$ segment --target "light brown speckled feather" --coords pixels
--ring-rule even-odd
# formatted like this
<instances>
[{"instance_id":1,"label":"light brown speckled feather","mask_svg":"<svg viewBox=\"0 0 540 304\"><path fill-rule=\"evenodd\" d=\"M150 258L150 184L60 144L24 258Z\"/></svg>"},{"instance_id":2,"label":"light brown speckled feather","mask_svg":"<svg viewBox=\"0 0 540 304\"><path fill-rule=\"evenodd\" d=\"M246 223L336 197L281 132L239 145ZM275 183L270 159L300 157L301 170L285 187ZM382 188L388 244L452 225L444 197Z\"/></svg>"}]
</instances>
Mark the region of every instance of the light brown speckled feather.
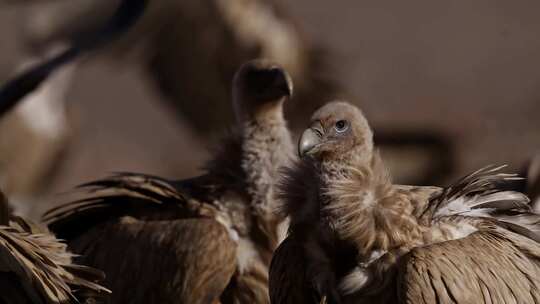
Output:
<instances>
[{"instance_id":1,"label":"light brown speckled feather","mask_svg":"<svg viewBox=\"0 0 540 304\"><path fill-rule=\"evenodd\" d=\"M422 304L441 303L536 303L540 302L540 256L530 256L506 237L507 232L476 232L466 238L414 249L404 257L400 263L398 286L399 303L418 303Z\"/></svg>"},{"instance_id":2,"label":"light brown speckled feather","mask_svg":"<svg viewBox=\"0 0 540 304\"><path fill-rule=\"evenodd\" d=\"M1 193L2 199L0 203L0 213L2 220L0 224L0 284L2 291L0 295L0 302L17 304L28 303L78 303L91 298L95 301L102 301L110 292L96 282L103 280L103 273L97 270L72 263L73 255L66 250L66 246L49 233L47 229L34 224L21 218L9 214L5 198Z\"/></svg>"}]
</instances>

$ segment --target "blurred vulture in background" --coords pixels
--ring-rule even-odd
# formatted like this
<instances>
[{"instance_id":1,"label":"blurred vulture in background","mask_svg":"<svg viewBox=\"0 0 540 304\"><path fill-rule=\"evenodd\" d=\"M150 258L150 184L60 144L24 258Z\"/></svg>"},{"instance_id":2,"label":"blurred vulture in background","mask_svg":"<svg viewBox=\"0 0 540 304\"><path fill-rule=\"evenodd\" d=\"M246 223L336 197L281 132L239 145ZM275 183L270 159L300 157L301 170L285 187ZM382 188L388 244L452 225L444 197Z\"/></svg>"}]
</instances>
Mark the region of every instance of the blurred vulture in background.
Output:
<instances>
[{"instance_id":1,"label":"blurred vulture in background","mask_svg":"<svg viewBox=\"0 0 540 304\"><path fill-rule=\"evenodd\" d=\"M291 218L290 234L275 252L270 269L270 295L272 303L534 303L540 302L540 216L532 212L528 198L520 192L500 190L497 185L515 179L516 175L500 173L501 167L488 167L478 170L446 188L402 186L392 184L388 172L373 146L372 132L365 118L358 108L343 102L335 102L322 107L312 116L311 125L303 133L298 146L302 160L289 170L283 186L284 212Z\"/></svg>"},{"instance_id":2,"label":"blurred vulture in background","mask_svg":"<svg viewBox=\"0 0 540 304\"><path fill-rule=\"evenodd\" d=\"M96 283L103 279L103 273L99 271L72 263L73 255L66 251L66 245L55 238L46 228L38 226L21 218L10 214L6 198L0 192L0 289L0 302L16 304L45 303L49 304L72 303L97 303L103 300L111 292Z\"/></svg>"},{"instance_id":3,"label":"blurred vulture in background","mask_svg":"<svg viewBox=\"0 0 540 304\"><path fill-rule=\"evenodd\" d=\"M293 154L293 147L283 115L283 104L292 95L292 83L288 74L280 67L266 60L256 60L244 64L237 73L233 86L233 104L238 128L223 141L214 157L206 166L206 174L187 180L173 182L158 177L132 173L122 173L107 179L95 181L83 186L90 191L89 197L59 207L50 211L45 218L57 236L68 240L70 249L82 255L81 260L107 272L106 286L113 290L111 303L268 303L268 267L272 253L278 243L280 219L273 214L277 205L274 198L275 186L280 167L287 165Z\"/></svg>"},{"instance_id":4,"label":"blurred vulture in background","mask_svg":"<svg viewBox=\"0 0 540 304\"><path fill-rule=\"evenodd\" d=\"M267 58L281 64L291 75L295 82L295 97L298 103L289 107L296 115L294 120L305 117L306 110L311 111L338 93L338 88L332 80L327 79L328 71L324 52L314 47L306 41L293 20L273 1L249 0L214 0L192 1L162 0L151 1L142 19L130 33L106 52L116 62L127 62L130 58L144 65L155 84L181 117L189 120L197 130L207 134L223 126L223 122L231 121L232 113L229 106L223 102L229 95L228 87L238 66L249 59L258 57ZM37 50L47 49L56 43L73 41L101 26L112 14L119 0L59 0L55 1L25 1L33 3L22 26L28 45ZM205 111L211 107L215 111Z\"/></svg>"},{"instance_id":5,"label":"blurred vulture in background","mask_svg":"<svg viewBox=\"0 0 540 304\"><path fill-rule=\"evenodd\" d=\"M38 50L24 61L13 78L6 81L0 89L0 114L2 118L14 107L16 111L0 121L0 160L1 181L9 193L16 197L19 213L26 213L21 202L29 199L43 188L50 179L48 175L57 167L68 140L69 130L69 119L66 111L64 98L74 71L74 60L80 55L106 44L131 27L141 15L146 5L147 0L124 0L114 7L114 14L105 16L109 19L104 21L94 30L74 38L67 46L65 41L52 43Z\"/></svg>"},{"instance_id":6,"label":"blurred vulture in background","mask_svg":"<svg viewBox=\"0 0 540 304\"><path fill-rule=\"evenodd\" d=\"M307 40L295 21L274 1L252 0L213 0L193 1L161 0L150 2L140 21L119 41L101 51L98 57L109 58L111 63L134 63L142 66L155 86L173 110L208 142L210 133L221 128L234 115L224 101L228 96L228 86L238 65L251 58L264 57L279 63L288 70L295 82L295 103L286 109L294 130L303 125L309 114L324 102L347 94L333 77L331 54ZM84 36L97 32L113 14L121 0L63 0L49 1L27 0L7 0L3 3L20 4L26 7L20 19L20 27L28 49L41 58L63 45L78 45ZM388 160L397 179L418 183L427 183L447 175L453 167L452 143L439 134L415 130L402 133L380 133L376 140L383 148L383 157ZM6 172L7 178L36 182L36 187L23 187L16 192L30 192L52 178L41 178L46 173L53 173L60 155L57 151L65 151L70 118L64 109L64 95L80 61L75 59L45 83L35 98L42 101L24 112L32 118L50 113L51 118L43 117L42 121L53 126L59 140L53 141L44 136L45 143L32 164L24 163L24 170ZM20 155L13 145L7 145L14 155ZM40 168L42 173L33 178L27 178ZM36 149L24 149L26 154ZM6 166L15 166L11 160Z\"/></svg>"}]
</instances>

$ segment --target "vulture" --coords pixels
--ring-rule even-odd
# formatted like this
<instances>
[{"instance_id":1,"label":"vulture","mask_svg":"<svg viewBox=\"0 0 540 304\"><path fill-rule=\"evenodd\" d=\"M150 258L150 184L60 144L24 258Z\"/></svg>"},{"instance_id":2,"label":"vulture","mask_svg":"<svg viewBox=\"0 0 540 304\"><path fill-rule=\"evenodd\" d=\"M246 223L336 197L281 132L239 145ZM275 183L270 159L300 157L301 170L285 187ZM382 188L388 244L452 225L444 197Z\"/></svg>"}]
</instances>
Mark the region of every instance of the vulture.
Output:
<instances>
[{"instance_id":1,"label":"vulture","mask_svg":"<svg viewBox=\"0 0 540 304\"><path fill-rule=\"evenodd\" d=\"M19 75L8 82L0 89L0 115L3 115L16 105L23 97L35 90L57 69L70 62L82 54L96 49L110 42L133 26L142 15L146 7L148 0L122 0L115 13L108 22L93 33L79 36L74 38L70 47L51 56L52 57L27 69Z\"/></svg>"},{"instance_id":2,"label":"vulture","mask_svg":"<svg viewBox=\"0 0 540 304\"><path fill-rule=\"evenodd\" d=\"M222 102L229 96L229 86L237 66L251 58L262 57L278 62L289 72L295 83L295 102L286 109L292 131L300 130L305 124L309 113L330 99L346 97L350 95L342 82L332 76L335 64L330 50L314 42L306 36L297 18L286 10L288 5L278 0L162 0L149 2L138 23L122 37L95 56L108 59L112 65L136 63L161 94L162 100L184 121L205 141L216 129L221 128L235 116L227 104ZM94 32L112 13L119 0L10 0L14 3L33 3L26 17L20 19L20 27L30 48L40 51L58 43L74 41L83 33ZM377 140L396 177L411 183L427 183L448 176L455 167L454 144L445 133L432 130L416 130L404 125L399 133L379 130Z\"/></svg>"},{"instance_id":3,"label":"vulture","mask_svg":"<svg viewBox=\"0 0 540 304\"><path fill-rule=\"evenodd\" d=\"M281 167L289 163L293 155L293 147L283 114L283 105L292 95L292 81L284 69L268 60L253 60L241 66L233 81L233 106L237 121L236 127L223 141L212 160L208 162L203 175L182 181L171 181L154 176L132 173L120 173L109 178L92 182L82 186L91 192L86 197L51 210L44 216L51 230L59 237L68 240L70 249L81 255L82 261L105 271L107 275L106 286L113 291L111 303L269 303L268 288L268 268L272 253L278 243L281 219L275 215L275 183Z\"/></svg>"},{"instance_id":4,"label":"vulture","mask_svg":"<svg viewBox=\"0 0 540 304\"><path fill-rule=\"evenodd\" d=\"M41 227L22 218L11 214L7 201L4 195L0 192L0 289L0 303L24 304L99 303L111 292L97 283L105 277L102 272L91 268L72 263L73 254L66 250L66 245L54 237L45 227Z\"/></svg>"},{"instance_id":5,"label":"vulture","mask_svg":"<svg viewBox=\"0 0 540 304\"><path fill-rule=\"evenodd\" d=\"M223 121L233 121L234 114L228 106L221 102L229 97L229 85L238 66L251 58L267 58L282 65L295 81L295 104L287 107L288 115L295 115L291 123L311 112L330 98L338 98L342 90L335 80L329 78L328 51L312 43L306 38L298 24L276 0L191 0L185 1L171 0L150 1L139 21L128 33L100 54L102 58L109 58L115 63L127 63L134 61L141 64L148 77L182 119L187 119L199 134L207 135L223 125ZM29 47L39 50L61 42L71 42L78 45L77 37L87 32L94 32L111 15L118 0L59 0L39 3L39 0L15 0L13 2L30 2L34 4L19 25ZM205 111L209 106L216 111Z\"/></svg>"},{"instance_id":6,"label":"vulture","mask_svg":"<svg viewBox=\"0 0 540 304\"><path fill-rule=\"evenodd\" d=\"M289 234L276 250L271 263L269 284L271 303L529 303L540 303L540 216L532 212L527 196L519 192L499 189L498 184L515 179L517 175L501 173L502 166L487 166L462 178L446 188L393 185L390 176L373 144L372 133L367 121L359 109L345 102L328 103L313 114L310 126L303 133L297 146L301 159L286 169L279 192L283 201L282 212L290 217Z\"/></svg>"},{"instance_id":7,"label":"vulture","mask_svg":"<svg viewBox=\"0 0 540 304\"><path fill-rule=\"evenodd\" d=\"M71 119L68 115L65 102L66 94L75 70L73 64L66 64L81 54L98 48L117 37L135 23L145 7L147 0L124 0L118 8L115 14L102 22L104 27L78 34L71 48L66 48L57 44L39 50L38 54L25 54L24 62L17 68L18 72L15 76L0 88L0 117L13 108L14 111L2 117L0 124L0 167L2 188L7 194L19 213L29 213L30 202L41 201L42 191L49 191L48 186L51 181L51 176L58 169L71 138Z\"/></svg>"}]
</instances>

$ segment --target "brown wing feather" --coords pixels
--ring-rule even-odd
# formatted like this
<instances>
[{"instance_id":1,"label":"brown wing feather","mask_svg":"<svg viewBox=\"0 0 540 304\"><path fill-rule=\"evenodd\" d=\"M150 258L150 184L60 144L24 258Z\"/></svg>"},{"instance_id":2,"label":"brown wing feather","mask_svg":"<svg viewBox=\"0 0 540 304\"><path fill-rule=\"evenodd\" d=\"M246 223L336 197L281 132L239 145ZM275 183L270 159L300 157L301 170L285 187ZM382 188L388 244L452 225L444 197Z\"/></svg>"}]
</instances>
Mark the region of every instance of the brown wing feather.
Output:
<instances>
[{"instance_id":1,"label":"brown wing feather","mask_svg":"<svg viewBox=\"0 0 540 304\"><path fill-rule=\"evenodd\" d=\"M0 303L77 303L86 299L102 300L111 292L96 283L104 279L104 275L101 271L72 263L72 254L66 250L66 245L51 235L45 227L37 225L20 217L10 215L7 199L0 190L0 290Z\"/></svg>"},{"instance_id":2,"label":"brown wing feather","mask_svg":"<svg viewBox=\"0 0 540 304\"><path fill-rule=\"evenodd\" d=\"M310 288L311 284L304 276L304 270L306 269L305 258L303 254L304 250L301 244L296 241L293 236L289 236L281 243L274 253L270 267L269 288L271 304L313 303L317 303L312 289Z\"/></svg>"},{"instance_id":3,"label":"brown wing feather","mask_svg":"<svg viewBox=\"0 0 540 304\"><path fill-rule=\"evenodd\" d=\"M514 241L524 242L538 251L538 243L508 232L476 232L465 238L414 249L404 257L400 263L398 286L399 303L540 303L540 261L535 253L531 256L532 252Z\"/></svg>"},{"instance_id":4,"label":"brown wing feather","mask_svg":"<svg viewBox=\"0 0 540 304\"><path fill-rule=\"evenodd\" d=\"M87 264L103 270L107 273L105 285L114 290L111 303L173 303L216 303L229 282L235 270L236 262L236 245L223 225L211 219L198 218L155 221L143 221L130 217L123 218L98 225L71 242L70 247L73 251L82 255L81 260Z\"/></svg>"},{"instance_id":5,"label":"brown wing feather","mask_svg":"<svg viewBox=\"0 0 540 304\"><path fill-rule=\"evenodd\" d=\"M11 290L11 294L1 293L0 298L4 301L18 303L18 298L28 298L33 303L76 303L78 299L89 297L101 297L107 295L109 291L95 283L105 277L102 272L87 267L71 264L71 254L66 251L66 246L49 234L31 234L15 224L14 226L0 226L0 273L1 281L12 281L13 286L18 285L19 289Z\"/></svg>"},{"instance_id":6,"label":"brown wing feather","mask_svg":"<svg viewBox=\"0 0 540 304\"><path fill-rule=\"evenodd\" d=\"M69 240L78 236L98 224L127 215L137 217L151 217L156 215L162 218L175 218L188 216L196 214L203 214L205 207L197 201L190 199L188 187L182 187L181 182L176 183L154 176L135 173L120 173L113 176L78 186L89 194L82 199L67 203L52 209L45 213L43 220L48 223L49 228L60 238Z\"/></svg>"}]
</instances>

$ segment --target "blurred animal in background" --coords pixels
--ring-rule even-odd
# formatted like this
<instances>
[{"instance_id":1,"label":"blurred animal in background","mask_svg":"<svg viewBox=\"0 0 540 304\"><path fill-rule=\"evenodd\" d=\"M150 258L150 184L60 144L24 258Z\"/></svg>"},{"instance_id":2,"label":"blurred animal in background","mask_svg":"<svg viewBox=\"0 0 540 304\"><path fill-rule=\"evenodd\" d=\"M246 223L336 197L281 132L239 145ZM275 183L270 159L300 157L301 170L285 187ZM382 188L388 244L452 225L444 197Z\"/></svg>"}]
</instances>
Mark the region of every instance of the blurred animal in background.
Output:
<instances>
[{"instance_id":1,"label":"blurred animal in background","mask_svg":"<svg viewBox=\"0 0 540 304\"><path fill-rule=\"evenodd\" d=\"M268 303L268 267L272 253L280 240L279 225L282 219L276 216L275 184L281 167L290 163L293 152L293 146L283 115L283 104L291 97L293 87L290 77L283 68L266 60L255 60L242 65L235 77L233 87L233 107L237 121L236 128L221 144L214 157L206 166L206 174L183 181L169 181L158 177L132 173L121 173L112 177L82 185L91 192L87 197L51 210L44 218L58 237L69 240L69 248L82 255L81 260L107 272L106 286L113 290L111 302L119 303Z\"/></svg>"},{"instance_id":2,"label":"blurred animal in background","mask_svg":"<svg viewBox=\"0 0 540 304\"><path fill-rule=\"evenodd\" d=\"M165 0L150 3L140 23L125 37L108 50L108 57L125 62L132 58L143 65L162 94L181 117L190 121L197 131L207 135L233 119L229 106L223 102L228 96L228 86L232 80L236 67L250 58L262 57L278 62L289 72L295 81L297 103L289 108L294 122L305 118L305 110L311 111L328 99L342 93L337 84L331 80L325 52L315 47L304 38L294 21L273 1L247 0L223 1L219 0L192 1ZM36 49L42 49L56 43L77 40L82 34L95 31L116 7L116 1L66 0L50 2L30 1L35 3L30 9L22 27L27 38L27 44Z\"/></svg>"},{"instance_id":3,"label":"blurred animal in background","mask_svg":"<svg viewBox=\"0 0 540 304\"><path fill-rule=\"evenodd\" d=\"M142 17L127 34L94 57L111 59L106 64L132 64L141 66L170 109L174 109L180 120L189 122L192 130L201 135L201 142L212 142L212 132L219 130L231 120L232 112L225 102L235 68L242 62L255 57L269 58L285 67L295 81L296 102L287 109L286 115L292 123L293 131L303 125L309 114L325 101L348 94L331 75L335 75L333 57L325 49L313 43L305 36L295 20L275 1L247 0L216 0L194 1L163 0L150 2ZM101 29L113 14L121 0L94 0L14 1L8 3L24 4L25 8L19 19L27 49L40 56L61 45L76 45ZM404 132L380 130L376 139L397 180L424 184L445 179L455 167L453 144L444 133L398 128ZM69 155L41 152L33 165L26 169L21 182L27 182L31 171L43 167L47 168L48 178L42 178L43 173L32 179L43 188L43 181L73 180L72 176L54 176L60 167L53 160L70 158L78 150L73 146L86 139L72 135L78 139L70 145ZM66 130L66 121L73 121L64 115L62 95L74 74L65 73L63 79L59 80L60 86L53 89L58 95L39 97L57 104L49 110L59 119L60 130ZM65 150L66 140L54 144L52 151ZM22 201L35 190L19 190ZM42 112L36 106L26 112L35 115ZM81 63L74 57L68 70ZM113 149L107 159L115 159ZM87 164L96 160L83 159ZM44 158L48 153L56 157ZM17 176L16 172L6 176ZM178 168L179 174L185 168Z\"/></svg>"},{"instance_id":4,"label":"blurred animal in background","mask_svg":"<svg viewBox=\"0 0 540 304\"><path fill-rule=\"evenodd\" d=\"M501 173L501 167L485 167L463 178L447 188L392 185L388 172L373 145L372 132L364 116L358 108L343 102L335 102L324 106L313 114L310 127L304 131L298 145L302 161L290 168L283 185L284 213L291 217L290 234L275 252L270 269L270 295L272 303L508 303L532 303L540 301L540 234L540 216L532 211L527 197L519 192L498 189L499 184L516 179L517 175Z\"/></svg>"},{"instance_id":5,"label":"blurred animal in background","mask_svg":"<svg viewBox=\"0 0 540 304\"><path fill-rule=\"evenodd\" d=\"M211 141L210 133L220 129L230 121L233 113L223 101L228 97L228 86L238 65L251 58L264 57L279 63L287 69L295 81L296 102L287 109L286 115L291 122L293 131L304 125L309 113L325 101L349 95L332 75L337 74L332 69L332 56L323 48L312 43L302 32L296 21L275 1L249 0L224 1L220 0L190 1L163 0L151 2L139 22L120 40L101 52L99 58L109 58L111 63L133 63L142 66L169 107L177 113L180 119L189 121L194 131L202 135L205 141ZM120 0L88 0L24 1L10 1L10 3L23 3L27 6L20 25L28 48L40 54L59 44L76 44L89 33L95 33L113 14ZM413 183L428 183L447 175L454 167L453 143L443 134L428 132L424 130L406 130L399 132L393 130L389 132L380 131L376 141L383 149L383 155L393 170L396 179ZM68 84L70 75L63 83Z\"/></svg>"},{"instance_id":6,"label":"blurred animal in background","mask_svg":"<svg viewBox=\"0 0 540 304\"><path fill-rule=\"evenodd\" d=\"M28 200L32 200L32 195L37 193L47 185L51 171L57 167L68 142L70 131L68 118L65 105L65 96L74 71L74 59L82 54L105 44L133 25L143 11L146 1L124 1L118 6L114 15L97 30L72 40L72 45L66 47L59 44L66 41L52 43L40 49L23 63L16 76L5 84L0 91L0 117L17 105L16 112L0 121L0 146L2 181L8 193L16 197L18 213L26 214L29 207Z\"/></svg>"},{"instance_id":7,"label":"blurred animal in background","mask_svg":"<svg viewBox=\"0 0 540 304\"><path fill-rule=\"evenodd\" d=\"M73 255L66 250L66 245L54 237L45 227L41 227L20 217L12 215L9 209L7 200L4 195L0 193L0 285L2 289L0 296L0 302L5 303L23 304L32 303L101 303L111 292L97 283L104 279L104 274L97 270L72 263Z\"/></svg>"},{"instance_id":8,"label":"blurred animal in background","mask_svg":"<svg viewBox=\"0 0 540 304\"><path fill-rule=\"evenodd\" d=\"M12 199L18 214L27 214L32 203L47 186L50 180L50 174L56 170L67 147L71 133L70 126L70 121L64 106L64 99L69 80L73 71L72 67L66 67L54 75L40 88L26 97L14 111L0 120L0 182L2 186Z\"/></svg>"}]
</instances>

